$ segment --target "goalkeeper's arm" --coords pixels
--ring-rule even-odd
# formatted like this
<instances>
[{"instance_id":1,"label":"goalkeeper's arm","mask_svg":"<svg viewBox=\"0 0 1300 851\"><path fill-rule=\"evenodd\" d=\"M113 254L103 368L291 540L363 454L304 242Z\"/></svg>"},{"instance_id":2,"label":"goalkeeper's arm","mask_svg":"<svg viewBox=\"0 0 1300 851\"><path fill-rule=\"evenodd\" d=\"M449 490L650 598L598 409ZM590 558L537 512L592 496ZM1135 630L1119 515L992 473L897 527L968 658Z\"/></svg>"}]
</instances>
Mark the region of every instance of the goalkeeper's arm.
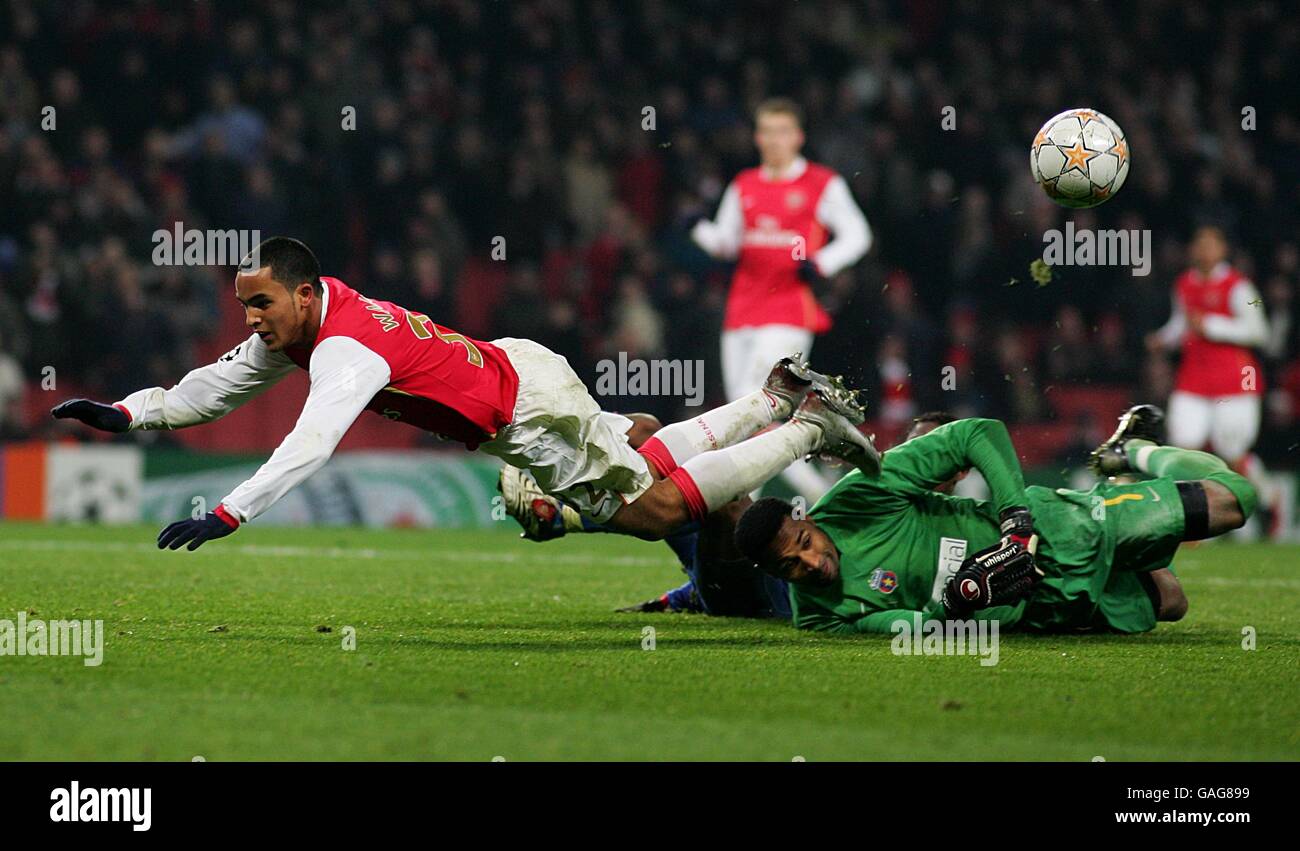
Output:
<instances>
[{"instance_id":1,"label":"goalkeeper's arm","mask_svg":"<svg viewBox=\"0 0 1300 851\"><path fill-rule=\"evenodd\" d=\"M981 473L990 488L991 501L1000 513L1027 506L1024 481L1020 465L1005 425L999 419L967 418L944 424L885 452L882 475L890 475L923 490L929 490L960 472L973 467Z\"/></svg>"}]
</instances>

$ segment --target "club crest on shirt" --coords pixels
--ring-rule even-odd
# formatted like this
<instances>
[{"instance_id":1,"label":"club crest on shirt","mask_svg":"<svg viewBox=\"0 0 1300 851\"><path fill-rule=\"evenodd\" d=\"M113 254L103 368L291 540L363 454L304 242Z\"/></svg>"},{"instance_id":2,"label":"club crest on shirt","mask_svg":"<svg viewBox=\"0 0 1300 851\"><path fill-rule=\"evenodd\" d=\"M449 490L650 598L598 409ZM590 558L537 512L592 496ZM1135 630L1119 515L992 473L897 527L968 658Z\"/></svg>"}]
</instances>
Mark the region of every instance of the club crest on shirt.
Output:
<instances>
[{"instance_id":1,"label":"club crest on shirt","mask_svg":"<svg viewBox=\"0 0 1300 851\"><path fill-rule=\"evenodd\" d=\"M785 199L786 205L789 209L794 210L802 208L806 202L806 196L801 190L791 190L786 193Z\"/></svg>"},{"instance_id":2,"label":"club crest on shirt","mask_svg":"<svg viewBox=\"0 0 1300 851\"><path fill-rule=\"evenodd\" d=\"M896 575L893 571L889 571L882 568L876 568L869 577L869 587L884 594L890 594L896 589L898 584Z\"/></svg>"}]
</instances>

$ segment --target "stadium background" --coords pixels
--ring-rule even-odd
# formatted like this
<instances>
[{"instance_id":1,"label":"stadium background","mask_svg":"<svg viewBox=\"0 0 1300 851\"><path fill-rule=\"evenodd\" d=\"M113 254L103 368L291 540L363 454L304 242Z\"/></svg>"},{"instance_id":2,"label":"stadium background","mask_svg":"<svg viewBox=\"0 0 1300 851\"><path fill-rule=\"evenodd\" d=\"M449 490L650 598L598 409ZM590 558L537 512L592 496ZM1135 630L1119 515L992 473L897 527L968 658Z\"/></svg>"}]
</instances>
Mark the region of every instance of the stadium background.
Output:
<instances>
[{"instance_id":1,"label":"stadium background","mask_svg":"<svg viewBox=\"0 0 1300 851\"><path fill-rule=\"evenodd\" d=\"M1274 332L1265 356L1266 417L1258 452L1271 469L1295 469L1300 376L1294 301L1300 270L1300 124L1294 98L1300 26L1285 3L1148 2L1117 4L930 2L818 3L398 2L373 3L8 3L0 12L0 433L0 515L111 518L124 499L149 517L177 514L196 492L219 498L277 444L295 418L307 385L302 375L218 423L189 431L108 439L50 421L48 407L71 395L114 400L141 386L168 385L246 337L228 269L153 266L151 233L172 227L257 230L299 236L317 251L326 270L365 292L410 306L475 337L529 336L564 354L590 382L601 357L704 359L708 404L722 400L716 341L729 268L708 260L686 236L738 169L752 164L751 108L769 94L790 94L807 110L808 154L846 176L877 237L869 257L834 280L827 302L837 325L816 343L815 362L868 388L874 429L886 444L910 414L934 407L1007 419L1028 465L1056 476L1081 460L1127 402L1167 397L1172 363L1144 352L1142 335L1164 322L1192 224L1212 220L1230 228L1237 264L1259 284ZM440 448L434 438L366 415L343 442L347 454L267 520L357 522L404 470L413 504L381 522L471 524L487 520L490 469L461 455L366 453ZM1080 104L1103 109L1127 131L1135 163L1124 191L1099 210L1070 213L1050 204L1028 178L1027 144L1045 117ZM1066 268L1040 287L1028 273L1045 231L1070 217L1080 227L1150 228L1155 245L1152 275L1132 278L1124 268ZM679 417L679 398L604 398L605 407ZM956 391L940 390L940 367L957 368ZM44 106L56 107L57 129L41 130ZM943 107L955 107L956 129L940 129ZM129 494L138 476L167 486ZM492 260L493 238L505 237L506 261ZM1243 107L1254 107L1258 129L1242 129ZM355 107L356 130L342 129L342 110Z\"/></svg>"}]
</instances>

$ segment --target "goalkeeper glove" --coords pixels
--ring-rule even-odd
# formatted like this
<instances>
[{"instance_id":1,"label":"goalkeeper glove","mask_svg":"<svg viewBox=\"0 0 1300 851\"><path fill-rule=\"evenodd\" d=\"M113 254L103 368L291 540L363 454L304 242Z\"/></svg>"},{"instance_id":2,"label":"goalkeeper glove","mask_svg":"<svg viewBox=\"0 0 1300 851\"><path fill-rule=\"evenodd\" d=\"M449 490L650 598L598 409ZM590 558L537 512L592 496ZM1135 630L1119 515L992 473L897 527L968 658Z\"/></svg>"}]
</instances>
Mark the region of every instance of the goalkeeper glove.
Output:
<instances>
[{"instance_id":1,"label":"goalkeeper glove","mask_svg":"<svg viewBox=\"0 0 1300 851\"><path fill-rule=\"evenodd\" d=\"M966 559L944 588L942 602L949 618L961 618L976 610L1014 603L1025 597L1044 574L1035 561L1038 537L1033 531L1031 516L1026 508L1012 508L1001 514L1001 539L998 544L980 551Z\"/></svg>"},{"instance_id":2,"label":"goalkeeper glove","mask_svg":"<svg viewBox=\"0 0 1300 851\"><path fill-rule=\"evenodd\" d=\"M207 541L227 536L236 530L240 524L238 519L226 511L221 504L214 511L206 513L201 519L189 519L175 522L166 527L158 536L158 548L175 550L188 541L187 550L193 551Z\"/></svg>"},{"instance_id":3,"label":"goalkeeper glove","mask_svg":"<svg viewBox=\"0 0 1300 851\"><path fill-rule=\"evenodd\" d=\"M125 409L112 405L108 405L85 399L72 399L62 403L52 409L51 414L54 418L61 419L69 418L78 420L99 430L118 433L125 432L130 428L131 418Z\"/></svg>"}]
</instances>

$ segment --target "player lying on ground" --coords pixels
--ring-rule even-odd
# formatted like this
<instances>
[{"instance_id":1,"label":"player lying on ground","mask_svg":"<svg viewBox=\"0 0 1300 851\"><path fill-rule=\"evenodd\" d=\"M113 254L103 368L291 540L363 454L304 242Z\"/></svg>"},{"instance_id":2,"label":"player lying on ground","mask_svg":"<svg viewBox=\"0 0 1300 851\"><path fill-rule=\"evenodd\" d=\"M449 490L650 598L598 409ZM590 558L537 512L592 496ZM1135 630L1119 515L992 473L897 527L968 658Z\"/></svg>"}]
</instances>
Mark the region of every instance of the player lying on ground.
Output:
<instances>
[{"instance_id":1,"label":"player lying on ground","mask_svg":"<svg viewBox=\"0 0 1300 851\"><path fill-rule=\"evenodd\" d=\"M953 422L886 452L878 479L849 473L802 519L794 519L790 504L769 497L758 501L743 514L736 531L737 545L764 570L792 584L791 600L796 627L840 633L889 632L897 619L998 619L1003 627L1069 631L1108 629L1130 633L1151 630L1158 620L1177 620L1186 612L1186 599L1168 567L1180 543L1219 535L1241 526L1256 508L1257 496L1250 482L1209 453L1158 445L1161 412L1152 406L1137 406L1122 416L1116 433L1094 452L1089 464L1101 475L1136 473L1151 477L1133 484L1101 483L1088 492L1026 486L1006 428L997 420L969 419ZM934 487L969 466L980 470L992 493L988 502L933 493Z\"/></svg>"},{"instance_id":2,"label":"player lying on ground","mask_svg":"<svg viewBox=\"0 0 1300 851\"><path fill-rule=\"evenodd\" d=\"M602 412L565 360L534 341L506 338L487 343L468 338L400 306L361 295L336 278L322 278L316 256L300 241L278 236L263 242L239 267L234 289L253 335L211 365L191 371L175 387L142 389L111 405L76 398L52 409L55 418L72 418L106 431L183 428L213 421L261 393L297 367L310 372L310 391L299 419L268 461L202 518L174 522L159 534L159 547L195 549L207 540L223 537L262 513L323 465L363 409L437 433L531 471L541 488L581 507L588 516L619 531L655 540L756 488L794 461L814 451L841 458L871 474L878 472L879 455L857 427L863 412L843 385L786 358L775 366L763 387L730 404L660 430L638 453L626 441L627 418ZM745 439L776 422L782 424L753 439Z\"/></svg>"}]
</instances>

